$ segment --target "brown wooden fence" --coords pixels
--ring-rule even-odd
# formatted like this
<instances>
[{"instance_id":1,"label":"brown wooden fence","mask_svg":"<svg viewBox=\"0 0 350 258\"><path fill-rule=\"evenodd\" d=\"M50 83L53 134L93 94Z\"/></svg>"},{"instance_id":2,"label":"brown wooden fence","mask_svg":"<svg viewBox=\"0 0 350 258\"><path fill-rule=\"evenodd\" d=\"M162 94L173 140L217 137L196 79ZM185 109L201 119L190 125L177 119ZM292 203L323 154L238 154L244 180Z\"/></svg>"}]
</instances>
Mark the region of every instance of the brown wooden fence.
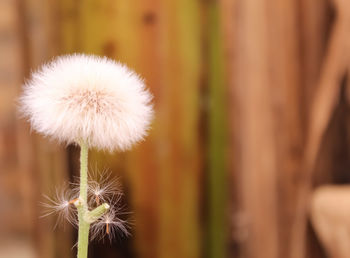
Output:
<instances>
[{"instance_id":1,"label":"brown wooden fence","mask_svg":"<svg viewBox=\"0 0 350 258\"><path fill-rule=\"evenodd\" d=\"M76 150L73 146L67 149L30 132L29 127L16 113L15 99L18 95L24 78L42 63L57 55L77 52L108 56L125 63L143 76L154 97L156 115L149 138L130 152L112 154L92 152L91 166L109 167L124 185L126 206L132 213L132 238L118 241L115 245L92 244L91 257L195 258L200 257L284 258L323 257L323 252L308 222L308 201L310 190L317 184L332 182L348 168L344 157L339 161L334 154L337 150L346 153L347 145L341 142L339 132L345 128L340 122L347 115L334 108L324 116L327 123L319 127L312 111L322 74L337 66L324 67L329 42L336 23L337 13L327 0L128 0L1 0L0 5L0 207L0 237L18 239L18 235L30 238L39 257L73 257L71 247L74 243L75 233L71 228L52 230L54 219L39 219L41 194L50 192L57 185L72 178L78 172ZM313 147L318 158L313 166L305 166L306 155ZM310 133L320 137L310 143ZM342 92L334 90L335 96L341 100ZM314 119L319 133L312 131ZM331 118L337 113L340 118Z\"/></svg>"}]
</instances>

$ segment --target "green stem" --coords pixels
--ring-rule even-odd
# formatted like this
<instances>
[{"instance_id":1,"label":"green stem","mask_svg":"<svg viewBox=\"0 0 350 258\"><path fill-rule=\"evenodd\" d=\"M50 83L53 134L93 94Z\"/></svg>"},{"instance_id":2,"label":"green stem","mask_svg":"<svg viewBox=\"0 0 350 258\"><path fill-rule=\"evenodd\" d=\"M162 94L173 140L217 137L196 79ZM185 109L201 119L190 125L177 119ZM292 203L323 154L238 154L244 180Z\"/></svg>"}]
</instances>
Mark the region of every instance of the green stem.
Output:
<instances>
[{"instance_id":1,"label":"green stem","mask_svg":"<svg viewBox=\"0 0 350 258\"><path fill-rule=\"evenodd\" d=\"M84 216L84 220L89 223L93 223L94 222L106 213L110 207L107 203L105 203L95 208L94 210L86 212Z\"/></svg>"},{"instance_id":2,"label":"green stem","mask_svg":"<svg viewBox=\"0 0 350 258\"><path fill-rule=\"evenodd\" d=\"M79 200L76 204L78 211L79 226L78 237L78 249L77 258L87 258L88 250L88 246L89 232L90 224L84 220L84 216L87 211L88 213L87 196L87 187L88 181L87 177L88 165L88 146L84 143L79 144L81 148L80 159L80 191Z\"/></svg>"},{"instance_id":3,"label":"green stem","mask_svg":"<svg viewBox=\"0 0 350 258\"><path fill-rule=\"evenodd\" d=\"M87 258L88 252L88 244L89 234L90 224L85 221L84 220L82 215L80 213L79 216L79 223L78 242L78 250L77 257L80 258Z\"/></svg>"},{"instance_id":4,"label":"green stem","mask_svg":"<svg viewBox=\"0 0 350 258\"><path fill-rule=\"evenodd\" d=\"M87 203L87 183L88 163L88 148L86 144L85 143L81 143L80 145L81 149L80 158L80 198L83 203L84 206L87 207L86 205Z\"/></svg>"}]
</instances>

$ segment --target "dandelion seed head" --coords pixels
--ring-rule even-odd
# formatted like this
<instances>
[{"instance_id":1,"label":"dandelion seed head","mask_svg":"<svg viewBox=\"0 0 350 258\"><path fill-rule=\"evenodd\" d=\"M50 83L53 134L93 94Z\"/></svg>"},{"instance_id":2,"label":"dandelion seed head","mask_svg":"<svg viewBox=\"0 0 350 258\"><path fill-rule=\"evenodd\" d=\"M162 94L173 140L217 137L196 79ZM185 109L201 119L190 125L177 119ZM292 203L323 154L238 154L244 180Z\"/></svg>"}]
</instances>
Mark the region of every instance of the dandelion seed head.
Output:
<instances>
[{"instance_id":1,"label":"dandelion seed head","mask_svg":"<svg viewBox=\"0 0 350 258\"><path fill-rule=\"evenodd\" d=\"M142 140L147 133L153 114L153 110L151 102L152 96L145 87L143 80L126 66L112 60L95 56L76 54L77 55L62 56L43 66L37 72L33 73L31 78L24 86L23 93L20 99L20 110L29 120L33 129L44 135L68 144L83 141L87 143L90 148L104 149L109 151L130 149L132 145Z\"/></svg>"}]
</instances>

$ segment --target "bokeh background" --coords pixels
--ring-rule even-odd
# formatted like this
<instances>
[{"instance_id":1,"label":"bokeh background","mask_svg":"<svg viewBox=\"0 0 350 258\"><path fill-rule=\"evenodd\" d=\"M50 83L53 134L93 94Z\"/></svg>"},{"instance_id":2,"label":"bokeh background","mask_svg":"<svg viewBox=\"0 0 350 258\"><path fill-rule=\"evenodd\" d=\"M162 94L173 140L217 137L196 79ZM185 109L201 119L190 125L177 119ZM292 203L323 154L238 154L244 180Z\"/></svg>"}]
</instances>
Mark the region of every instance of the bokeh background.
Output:
<instances>
[{"instance_id":1,"label":"bokeh background","mask_svg":"<svg viewBox=\"0 0 350 258\"><path fill-rule=\"evenodd\" d=\"M315 188L324 184L344 184L350 182L349 143L349 84L347 78L350 61L349 32L350 4L342 0L283 0L0 0L0 258L69 258L75 256L76 231L67 224L54 229L56 217L40 218L42 196L53 192L77 175L79 150L73 146L61 146L30 131L30 127L16 112L16 100L26 77L41 64L58 55L78 52L106 56L123 62L143 76L154 97L156 115L149 138L129 152L109 154L91 151L90 166L98 169L109 168L122 183L124 192L123 202L130 214L132 236L105 243L91 242L88 257L153 258L235 258L319 258L331 256L310 220L310 201ZM337 197L324 204L336 203ZM348 220L339 226L344 229ZM345 216L350 220L350 211Z\"/></svg>"}]
</instances>

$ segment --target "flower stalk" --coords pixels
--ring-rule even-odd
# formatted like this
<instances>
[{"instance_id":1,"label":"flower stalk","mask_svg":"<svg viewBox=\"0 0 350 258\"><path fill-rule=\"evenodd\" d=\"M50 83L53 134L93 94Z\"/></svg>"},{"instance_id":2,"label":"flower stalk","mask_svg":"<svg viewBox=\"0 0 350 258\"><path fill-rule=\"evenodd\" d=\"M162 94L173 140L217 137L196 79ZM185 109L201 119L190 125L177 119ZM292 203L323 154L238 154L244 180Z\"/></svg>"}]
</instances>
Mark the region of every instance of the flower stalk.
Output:
<instances>
[{"instance_id":1,"label":"flower stalk","mask_svg":"<svg viewBox=\"0 0 350 258\"><path fill-rule=\"evenodd\" d=\"M74 203L78 211L78 228L79 226L78 235L78 247L77 258L87 258L90 226L90 224L94 222L102 216L107 212L110 206L106 202L89 212L87 199L88 189L88 147L86 143L82 142L80 144L81 151L80 152L80 190L79 197Z\"/></svg>"},{"instance_id":2,"label":"flower stalk","mask_svg":"<svg viewBox=\"0 0 350 258\"><path fill-rule=\"evenodd\" d=\"M87 207L87 197L88 177L88 145L83 142L81 142L80 145L81 150L80 157L80 193L79 198L82 202L83 206Z\"/></svg>"},{"instance_id":3,"label":"flower stalk","mask_svg":"<svg viewBox=\"0 0 350 258\"><path fill-rule=\"evenodd\" d=\"M64 217L74 226L78 225L78 258L87 258L89 240L102 239L101 235L107 234L111 240L118 230L127 237L128 233L126 221L117 217L121 214L118 205L120 193L114 189L113 181L101 173L99 182L88 176L88 149L93 148L98 150L117 151L124 151L129 149L135 144L143 140L147 134L153 115L152 94L147 90L141 77L124 65L108 58L81 54L70 55L58 57L32 74L32 78L23 85L23 92L20 98L20 111L30 122L33 129L42 134L65 144L80 144L80 180L78 188L70 189L61 193L56 192L56 198L46 198L50 202L43 205L48 210L45 216L58 212L60 217Z\"/></svg>"},{"instance_id":4,"label":"flower stalk","mask_svg":"<svg viewBox=\"0 0 350 258\"><path fill-rule=\"evenodd\" d=\"M88 177L87 173L88 167L88 147L83 141L80 145L81 150L80 155L80 192L78 201L74 202L78 210L79 229L78 232L78 245L77 258L87 258L88 248L88 242L89 236L90 224L84 220L84 214L88 211L87 204L87 185L88 181L87 177Z\"/></svg>"}]
</instances>

